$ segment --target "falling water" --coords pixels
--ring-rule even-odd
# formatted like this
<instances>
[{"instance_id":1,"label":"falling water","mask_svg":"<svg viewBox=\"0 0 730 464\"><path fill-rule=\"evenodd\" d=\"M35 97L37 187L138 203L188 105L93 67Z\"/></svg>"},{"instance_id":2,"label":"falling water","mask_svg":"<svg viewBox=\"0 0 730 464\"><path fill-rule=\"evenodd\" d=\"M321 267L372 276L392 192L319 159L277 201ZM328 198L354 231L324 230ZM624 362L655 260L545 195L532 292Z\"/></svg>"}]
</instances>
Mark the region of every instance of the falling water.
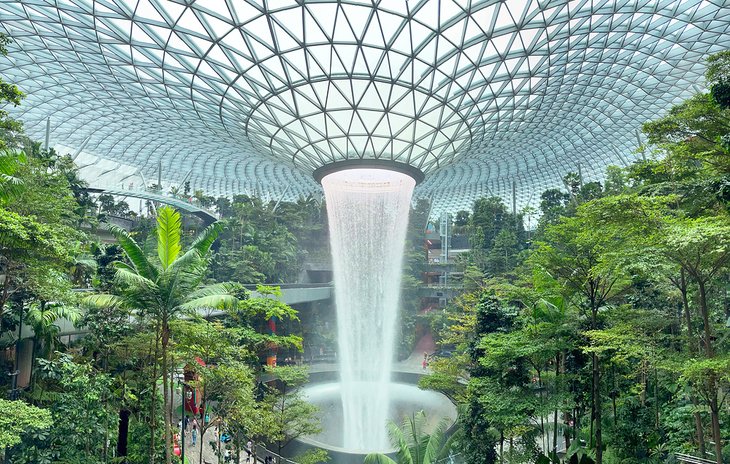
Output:
<instances>
[{"instance_id":1,"label":"falling water","mask_svg":"<svg viewBox=\"0 0 730 464\"><path fill-rule=\"evenodd\" d=\"M399 296L404 247L411 196L415 181L407 175L383 169L349 169L330 174L321 179L326 198L332 249L339 345L338 354L342 392L344 447L354 451L370 451L388 449L385 425L389 407L389 388Z\"/></svg>"}]
</instances>

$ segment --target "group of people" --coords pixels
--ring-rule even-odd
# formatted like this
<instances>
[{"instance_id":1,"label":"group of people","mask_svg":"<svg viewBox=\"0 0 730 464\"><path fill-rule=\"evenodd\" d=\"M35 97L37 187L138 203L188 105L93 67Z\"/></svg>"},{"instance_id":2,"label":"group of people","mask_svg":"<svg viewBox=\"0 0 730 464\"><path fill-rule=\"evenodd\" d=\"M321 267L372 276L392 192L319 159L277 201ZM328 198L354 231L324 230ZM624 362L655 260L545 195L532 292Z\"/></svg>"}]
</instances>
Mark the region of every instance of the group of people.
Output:
<instances>
[{"instance_id":1,"label":"group of people","mask_svg":"<svg viewBox=\"0 0 730 464\"><path fill-rule=\"evenodd\" d=\"M190 417L186 415L178 421L178 428L182 437L186 437L189 426L191 430L191 443L194 448L197 444L198 436L200 432L200 425L197 417ZM250 439L246 444L244 450L246 453L246 463L250 462L254 457L253 448L253 444ZM224 454L224 461L228 463L234 458L231 450L227 445ZM218 427L216 426L214 430L214 434L216 441L219 440L227 442L231 439L226 440L227 434L219 435ZM275 460L271 455L267 455L264 459L264 464L274 464ZM202 414L200 419L208 423L210 419L207 413L203 419Z\"/></svg>"},{"instance_id":2,"label":"group of people","mask_svg":"<svg viewBox=\"0 0 730 464\"><path fill-rule=\"evenodd\" d=\"M196 417L193 417L191 422L189 415L188 417L187 415L178 421L178 428L182 436L185 438L188 427L191 426L191 442L192 446L196 446L197 442L197 438L199 430L199 424Z\"/></svg>"}]
</instances>

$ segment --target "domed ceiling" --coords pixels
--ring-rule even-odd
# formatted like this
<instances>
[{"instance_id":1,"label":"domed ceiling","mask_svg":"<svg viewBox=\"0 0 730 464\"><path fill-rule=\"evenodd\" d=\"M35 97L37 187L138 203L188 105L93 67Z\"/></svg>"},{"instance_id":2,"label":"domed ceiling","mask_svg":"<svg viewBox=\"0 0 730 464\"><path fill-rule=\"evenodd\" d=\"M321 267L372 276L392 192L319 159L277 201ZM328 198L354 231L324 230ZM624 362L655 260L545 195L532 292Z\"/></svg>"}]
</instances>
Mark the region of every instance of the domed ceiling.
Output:
<instances>
[{"instance_id":1,"label":"domed ceiling","mask_svg":"<svg viewBox=\"0 0 730 464\"><path fill-rule=\"evenodd\" d=\"M543 189L559 185L566 171L580 171L586 180L600 179L607 164L625 165L633 160L639 126L703 87L704 57L730 47L730 3L719 0L547 1L523 0L390 0L384 1L266 0L0 0L1 29L13 39L8 59L0 59L0 75L21 87L28 97L12 114L24 121L29 134L43 140L49 117L51 144L74 154L91 184L110 187L157 178L160 166L163 184L174 185L186 180L209 194L255 193L270 198L294 198L319 190L310 173L318 167L347 159L374 158L410 164L427 174L415 195L434 199L434 212L468 208L476 197L496 193L509 201L514 188L518 204L536 206Z\"/></svg>"}]
</instances>

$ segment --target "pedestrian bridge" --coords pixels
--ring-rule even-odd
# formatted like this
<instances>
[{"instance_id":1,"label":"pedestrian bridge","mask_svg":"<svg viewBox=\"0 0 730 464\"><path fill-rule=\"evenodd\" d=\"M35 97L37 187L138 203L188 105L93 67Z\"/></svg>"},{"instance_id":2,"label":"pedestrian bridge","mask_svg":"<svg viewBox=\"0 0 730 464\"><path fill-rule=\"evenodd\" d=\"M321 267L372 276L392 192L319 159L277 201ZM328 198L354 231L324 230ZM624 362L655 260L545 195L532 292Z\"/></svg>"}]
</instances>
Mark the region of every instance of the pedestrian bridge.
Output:
<instances>
[{"instance_id":1,"label":"pedestrian bridge","mask_svg":"<svg viewBox=\"0 0 730 464\"><path fill-rule=\"evenodd\" d=\"M117 196L123 196L137 198L166 204L199 217L206 226L218 220L218 215L212 211L208 210L183 199L149 191L150 190L130 189L116 189L96 187L87 187L83 189L89 193L107 194Z\"/></svg>"}]
</instances>

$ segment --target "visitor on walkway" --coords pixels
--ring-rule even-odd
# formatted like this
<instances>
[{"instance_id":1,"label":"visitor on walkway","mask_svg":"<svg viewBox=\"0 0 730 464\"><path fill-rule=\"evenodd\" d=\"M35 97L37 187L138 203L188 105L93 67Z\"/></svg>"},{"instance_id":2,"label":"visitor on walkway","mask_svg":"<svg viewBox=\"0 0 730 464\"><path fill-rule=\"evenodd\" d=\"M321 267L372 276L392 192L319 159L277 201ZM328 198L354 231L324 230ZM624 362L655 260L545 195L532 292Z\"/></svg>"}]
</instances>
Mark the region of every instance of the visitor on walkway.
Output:
<instances>
[{"instance_id":1,"label":"visitor on walkway","mask_svg":"<svg viewBox=\"0 0 730 464\"><path fill-rule=\"evenodd\" d=\"M250 440L249 439L246 445L245 450L247 453L247 461L248 461L252 454L252 441Z\"/></svg>"},{"instance_id":2,"label":"visitor on walkway","mask_svg":"<svg viewBox=\"0 0 730 464\"><path fill-rule=\"evenodd\" d=\"M428 365L428 353L426 352L424 352L424 357L422 363L422 369L425 371Z\"/></svg>"},{"instance_id":3,"label":"visitor on walkway","mask_svg":"<svg viewBox=\"0 0 730 464\"><path fill-rule=\"evenodd\" d=\"M196 445L197 433L197 422L195 421L194 420L191 433L192 441L192 446L194 446Z\"/></svg>"}]
</instances>

